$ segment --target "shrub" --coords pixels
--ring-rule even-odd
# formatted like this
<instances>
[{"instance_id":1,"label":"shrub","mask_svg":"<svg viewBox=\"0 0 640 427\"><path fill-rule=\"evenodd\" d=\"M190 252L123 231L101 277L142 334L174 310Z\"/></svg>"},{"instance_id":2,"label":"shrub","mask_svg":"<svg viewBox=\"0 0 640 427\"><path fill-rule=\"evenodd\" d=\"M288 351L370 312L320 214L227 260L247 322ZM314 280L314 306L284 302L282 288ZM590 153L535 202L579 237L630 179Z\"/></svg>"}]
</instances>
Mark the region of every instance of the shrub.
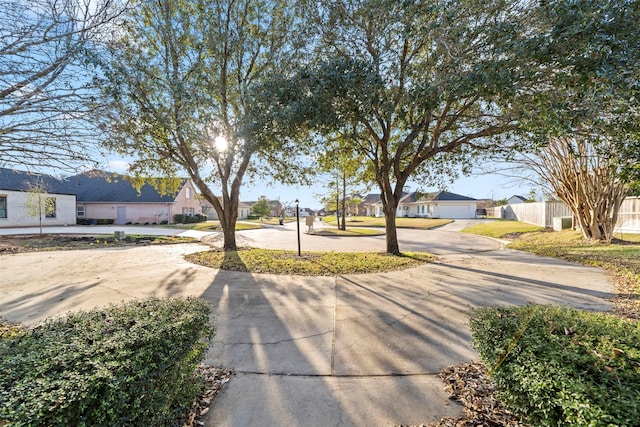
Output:
<instances>
[{"instance_id":1,"label":"shrub","mask_svg":"<svg viewBox=\"0 0 640 427\"><path fill-rule=\"evenodd\" d=\"M186 216L181 214L174 214L173 219L174 223L183 224L185 223L185 220Z\"/></svg>"},{"instance_id":2,"label":"shrub","mask_svg":"<svg viewBox=\"0 0 640 427\"><path fill-rule=\"evenodd\" d=\"M189 405L201 390L202 381L195 378L194 369L202 357L206 346L203 340L211 337L214 331L209 321L210 308L206 302L195 298L183 299L153 299L131 302L98 310L69 315L65 318L50 320L16 337L0 339L0 425L7 421L10 425L89 426L161 425L176 415L178 410Z\"/></svg>"},{"instance_id":3,"label":"shrub","mask_svg":"<svg viewBox=\"0 0 640 427\"><path fill-rule=\"evenodd\" d=\"M113 219L104 218L102 219L97 219L97 225L110 225L114 224L115 220Z\"/></svg>"},{"instance_id":4,"label":"shrub","mask_svg":"<svg viewBox=\"0 0 640 427\"><path fill-rule=\"evenodd\" d=\"M640 412L640 322L607 315L560 307L528 305L524 307L482 309L474 311L470 323L474 344L495 380L505 403L535 426L625 426L638 425Z\"/></svg>"}]
</instances>

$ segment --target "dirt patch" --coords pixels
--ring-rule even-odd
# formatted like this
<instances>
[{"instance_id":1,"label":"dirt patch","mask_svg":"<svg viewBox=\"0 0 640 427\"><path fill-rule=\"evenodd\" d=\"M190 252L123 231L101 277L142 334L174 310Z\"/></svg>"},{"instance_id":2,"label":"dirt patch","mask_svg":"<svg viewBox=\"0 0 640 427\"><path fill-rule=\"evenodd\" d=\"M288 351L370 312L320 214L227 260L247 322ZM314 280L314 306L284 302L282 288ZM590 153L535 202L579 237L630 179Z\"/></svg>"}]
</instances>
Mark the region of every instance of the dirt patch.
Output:
<instances>
[{"instance_id":1,"label":"dirt patch","mask_svg":"<svg viewBox=\"0 0 640 427\"><path fill-rule=\"evenodd\" d=\"M139 246L154 244L186 243L195 241L194 239L188 238L169 236L126 236L122 238L117 238L112 235L42 234L27 235L3 236L0 239L0 254L8 254L40 251L57 250L94 249L105 247L116 247Z\"/></svg>"}]
</instances>

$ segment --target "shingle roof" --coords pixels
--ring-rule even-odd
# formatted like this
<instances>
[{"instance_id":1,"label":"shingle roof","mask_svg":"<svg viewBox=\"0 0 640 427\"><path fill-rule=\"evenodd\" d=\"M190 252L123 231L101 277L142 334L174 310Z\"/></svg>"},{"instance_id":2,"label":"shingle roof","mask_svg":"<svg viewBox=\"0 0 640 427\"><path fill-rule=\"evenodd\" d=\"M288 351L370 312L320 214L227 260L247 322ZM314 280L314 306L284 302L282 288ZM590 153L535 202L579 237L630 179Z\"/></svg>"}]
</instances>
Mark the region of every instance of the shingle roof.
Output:
<instances>
[{"instance_id":1,"label":"shingle roof","mask_svg":"<svg viewBox=\"0 0 640 427\"><path fill-rule=\"evenodd\" d=\"M93 171L70 177L64 180L70 193L76 195L77 202L96 202L145 203L166 203L175 201L176 194L162 195L150 184L144 184L138 192L126 176L103 171ZM180 187L184 186L186 180L182 180Z\"/></svg>"},{"instance_id":2,"label":"shingle roof","mask_svg":"<svg viewBox=\"0 0 640 427\"><path fill-rule=\"evenodd\" d=\"M65 194L73 194L64 186L60 180L49 175L16 170L4 168L0 168L0 189L10 191L27 191L36 186L42 185L44 190L50 193Z\"/></svg>"},{"instance_id":3,"label":"shingle roof","mask_svg":"<svg viewBox=\"0 0 640 427\"><path fill-rule=\"evenodd\" d=\"M524 197L519 195L512 195L512 196L508 198L508 200L511 199L515 198L521 200L522 202L526 202L528 201L527 198Z\"/></svg>"},{"instance_id":4,"label":"shingle roof","mask_svg":"<svg viewBox=\"0 0 640 427\"><path fill-rule=\"evenodd\" d=\"M427 201L477 201L476 199L469 197L445 191L436 191L438 192L425 193L427 194L416 192L406 193L400 198L399 204L405 204L422 202ZM381 204L380 201L375 204Z\"/></svg>"},{"instance_id":5,"label":"shingle roof","mask_svg":"<svg viewBox=\"0 0 640 427\"><path fill-rule=\"evenodd\" d=\"M476 201L476 199L458 194L445 191L441 191L437 192L428 193L425 197L429 200L438 201Z\"/></svg>"},{"instance_id":6,"label":"shingle roof","mask_svg":"<svg viewBox=\"0 0 640 427\"><path fill-rule=\"evenodd\" d=\"M380 201L381 197L379 193L378 194L374 193L370 193L366 195L362 201L362 204L374 204Z\"/></svg>"},{"instance_id":7,"label":"shingle roof","mask_svg":"<svg viewBox=\"0 0 640 427\"><path fill-rule=\"evenodd\" d=\"M46 190L51 193L76 195L77 202L103 202L126 203L130 202L145 203L166 203L175 201L175 194L161 195L151 184L144 184L141 188L139 194L126 176L102 171L92 171L77 175L61 180L48 175L31 173L4 168L0 168L0 189L11 191L26 191L35 184L42 182ZM183 187L187 180L182 180L179 188Z\"/></svg>"}]
</instances>

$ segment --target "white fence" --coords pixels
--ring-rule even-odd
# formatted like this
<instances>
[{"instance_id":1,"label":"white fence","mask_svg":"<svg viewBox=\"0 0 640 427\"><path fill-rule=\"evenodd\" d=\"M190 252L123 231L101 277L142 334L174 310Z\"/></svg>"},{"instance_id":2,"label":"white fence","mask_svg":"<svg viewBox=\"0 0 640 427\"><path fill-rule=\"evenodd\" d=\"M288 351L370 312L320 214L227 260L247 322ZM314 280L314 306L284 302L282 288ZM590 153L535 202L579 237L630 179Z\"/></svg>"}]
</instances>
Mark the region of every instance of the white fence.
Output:
<instances>
[{"instance_id":1,"label":"white fence","mask_svg":"<svg viewBox=\"0 0 640 427\"><path fill-rule=\"evenodd\" d=\"M616 231L629 232L640 232L640 197L627 197L623 202L620 209L616 226Z\"/></svg>"},{"instance_id":2,"label":"white fence","mask_svg":"<svg viewBox=\"0 0 640 427\"><path fill-rule=\"evenodd\" d=\"M487 209L488 216L499 218L518 220L523 222L546 227L553 227L553 217L563 217L572 216L571 210L563 202L549 201L544 202L510 204ZM640 232L640 197L627 197L623 202L620 209L618 219L616 226L616 231L631 232Z\"/></svg>"}]
</instances>

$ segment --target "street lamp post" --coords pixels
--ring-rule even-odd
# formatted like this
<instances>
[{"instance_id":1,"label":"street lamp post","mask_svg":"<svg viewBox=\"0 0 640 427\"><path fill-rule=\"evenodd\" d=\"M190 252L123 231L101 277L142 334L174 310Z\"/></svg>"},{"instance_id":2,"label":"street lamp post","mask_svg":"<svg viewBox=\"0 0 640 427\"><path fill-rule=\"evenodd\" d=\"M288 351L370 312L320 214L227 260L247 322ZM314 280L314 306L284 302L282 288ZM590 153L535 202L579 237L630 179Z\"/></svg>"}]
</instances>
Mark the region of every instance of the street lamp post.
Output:
<instances>
[{"instance_id":1,"label":"street lamp post","mask_svg":"<svg viewBox=\"0 0 640 427\"><path fill-rule=\"evenodd\" d=\"M297 233L298 253L299 258L301 255L300 233L299 213L299 200L297 199L295 200L296 206L296 213L297 229Z\"/></svg>"}]
</instances>

